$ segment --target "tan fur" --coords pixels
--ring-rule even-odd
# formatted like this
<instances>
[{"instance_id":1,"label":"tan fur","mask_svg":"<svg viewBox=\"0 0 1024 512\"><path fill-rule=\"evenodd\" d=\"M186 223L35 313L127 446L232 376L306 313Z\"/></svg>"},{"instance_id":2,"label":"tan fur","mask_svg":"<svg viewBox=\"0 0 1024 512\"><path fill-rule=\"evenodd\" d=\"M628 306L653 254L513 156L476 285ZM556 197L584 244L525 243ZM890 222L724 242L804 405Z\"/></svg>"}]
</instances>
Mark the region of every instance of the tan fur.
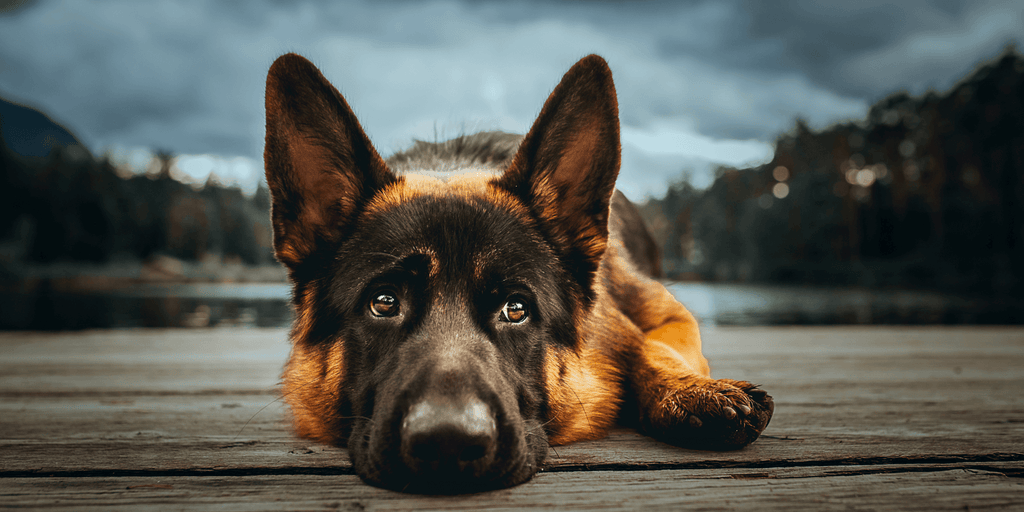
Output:
<instances>
[{"instance_id":1,"label":"tan fur","mask_svg":"<svg viewBox=\"0 0 1024 512\"><path fill-rule=\"evenodd\" d=\"M292 411L294 428L299 436L334 445L343 445L347 439L342 439L340 426L326 421L336 417L332 410L341 399L337 383L342 382L344 370L343 343L339 340L324 349L319 349L299 344L293 345L291 353L283 375L283 383L285 391L285 399Z\"/></svg>"},{"instance_id":2,"label":"tan fur","mask_svg":"<svg viewBox=\"0 0 1024 512\"><path fill-rule=\"evenodd\" d=\"M607 359L605 355L596 350L584 348L580 353L548 346L544 370L549 384L549 429L556 434L549 436L549 442L555 446L583 440L597 439L606 436L608 428L614 424L622 399L621 383L610 377L616 374L614 362Z\"/></svg>"},{"instance_id":3,"label":"tan fur","mask_svg":"<svg viewBox=\"0 0 1024 512\"><path fill-rule=\"evenodd\" d=\"M629 253L624 230L645 231L635 211L629 224L611 202L620 162L618 107L609 67L599 56L587 56L569 70L545 103L534 125L520 143L513 135L496 133L462 137L438 144L418 142L415 148L390 158L395 174L375 151L344 99L311 63L293 54L275 61L268 76L266 170L272 194L275 250L295 282L293 346L282 380L299 436L340 446L348 442L356 470L366 480L383 485L400 485L388 478L431 478L422 468L464 461L460 453L438 462L404 433L403 415L437 396L491 411L490 421L502 422L503 447L485 446L491 455L472 458L480 474L511 486L530 478L545 455L544 435L554 445L603 437L625 410L636 414L642 431L667 442L707 449L737 449L753 441L767 425L774 408L771 397L751 383L711 377L696 319L659 281L639 271L631 258L644 257L644 249ZM533 301L538 313L551 312L546 324L500 319L487 298L470 303L479 291L453 292L465 296L420 298L439 323L420 328L397 313L378 314L373 301L337 293L339 283L374 293L373 268L352 265L346 275L337 265L366 256L399 258L395 252L429 258L429 278L438 279L440 267L454 261L459 272L471 272L477 284L488 280L496 261L521 260L533 264L528 291L509 286L505 306ZM525 249L517 253L464 248L457 232L408 222L395 211L425 197L430 206L445 198L503 229L485 240L510 240L505 247ZM388 240L419 240L383 253L362 248L376 235L374 222L359 222L359 214L388 226ZM469 332L456 342L471 364L438 371L431 355L455 347L451 332ZM409 380L387 374L372 346L400 371L412 367ZM642 268L658 269L652 240ZM348 306L340 312L316 293ZM429 446L446 445L450 439L429 437ZM345 416L350 408L363 411L357 421ZM494 453L507 453L510 457L492 465ZM344 245L346 232L361 242ZM361 339L345 340L340 333L353 333ZM441 217L458 226L460 217ZM345 277L332 282L329 271ZM410 335L397 327L420 330Z\"/></svg>"}]
</instances>

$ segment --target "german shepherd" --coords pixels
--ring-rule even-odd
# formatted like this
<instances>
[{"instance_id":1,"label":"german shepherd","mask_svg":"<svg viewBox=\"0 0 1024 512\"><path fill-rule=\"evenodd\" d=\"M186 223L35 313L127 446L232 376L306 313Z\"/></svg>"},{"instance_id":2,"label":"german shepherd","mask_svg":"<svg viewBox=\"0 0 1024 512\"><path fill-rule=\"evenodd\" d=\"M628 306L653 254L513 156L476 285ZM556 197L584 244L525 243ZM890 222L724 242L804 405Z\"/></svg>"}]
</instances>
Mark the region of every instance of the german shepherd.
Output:
<instances>
[{"instance_id":1,"label":"german shepherd","mask_svg":"<svg viewBox=\"0 0 1024 512\"><path fill-rule=\"evenodd\" d=\"M658 281L658 252L635 207L614 188L620 162L618 107L610 69L600 56L585 56L562 77L526 137L495 132L466 136L440 143L420 143L385 160L379 156L346 101L311 62L290 53L272 64L267 79L265 169L271 192L275 252L292 279L295 312L291 353L283 374L283 389L299 436L348 449L356 473L367 483L397 490L437 493L468 492L515 485L530 479L540 468L549 446L599 438L619 419L662 441L686 447L720 450L739 449L758 438L773 414L773 398L750 382L711 378L695 319Z\"/></svg>"}]
</instances>

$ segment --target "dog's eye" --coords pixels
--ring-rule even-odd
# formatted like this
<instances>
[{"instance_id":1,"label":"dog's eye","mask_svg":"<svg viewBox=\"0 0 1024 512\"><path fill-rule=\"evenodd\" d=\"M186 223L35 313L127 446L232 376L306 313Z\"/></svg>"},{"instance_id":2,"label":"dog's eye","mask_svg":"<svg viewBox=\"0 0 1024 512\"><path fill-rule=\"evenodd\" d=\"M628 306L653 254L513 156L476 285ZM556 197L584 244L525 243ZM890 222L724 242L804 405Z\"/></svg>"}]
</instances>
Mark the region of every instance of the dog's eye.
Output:
<instances>
[{"instance_id":1,"label":"dog's eye","mask_svg":"<svg viewBox=\"0 0 1024 512\"><path fill-rule=\"evenodd\" d=\"M505 303L501 310L501 321L511 323L522 323L528 316L528 307L524 301L513 299Z\"/></svg>"},{"instance_id":2,"label":"dog's eye","mask_svg":"<svg viewBox=\"0 0 1024 512\"><path fill-rule=\"evenodd\" d=\"M395 296L388 293L380 293L370 300L369 307L372 314L378 317L390 317L396 315L399 311L399 304L398 300Z\"/></svg>"}]
</instances>

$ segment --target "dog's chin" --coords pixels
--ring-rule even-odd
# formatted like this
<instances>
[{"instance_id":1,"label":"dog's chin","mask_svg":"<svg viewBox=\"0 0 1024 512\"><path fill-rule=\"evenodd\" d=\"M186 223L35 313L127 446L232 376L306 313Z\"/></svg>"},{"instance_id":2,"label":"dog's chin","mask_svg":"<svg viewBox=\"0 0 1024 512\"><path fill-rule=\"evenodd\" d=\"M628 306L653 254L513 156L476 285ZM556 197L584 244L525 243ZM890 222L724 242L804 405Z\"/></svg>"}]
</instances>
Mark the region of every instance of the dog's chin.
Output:
<instances>
[{"instance_id":1,"label":"dog's chin","mask_svg":"<svg viewBox=\"0 0 1024 512\"><path fill-rule=\"evenodd\" d=\"M376 487L413 494L448 495L477 493L511 487L527 482L537 473L546 456L548 448L547 439L538 421L530 421L531 426L523 429L512 444L516 445L497 451L508 453L507 457L501 457L485 468L469 464L446 464L442 461L438 467L412 468L402 460L401 456L387 437L365 434L369 429L367 423L354 429L348 446L355 473L366 483Z\"/></svg>"},{"instance_id":2,"label":"dog's chin","mask_svg":"<svg viewBox=\"0 0 1024 512\"><path fill-rule=\"evenodd\" d=\"M380 472L365 474L357 472L361 479L367 484L384 489L413 494L434 495L454 495L478 493L512 487L529 481L536 473L537 464L520 465L509 473L499 478L483 479L470 476L448 477L437 477L430 475L408 475L404 478L382 477Z\"/></svg>"}]
</instances>

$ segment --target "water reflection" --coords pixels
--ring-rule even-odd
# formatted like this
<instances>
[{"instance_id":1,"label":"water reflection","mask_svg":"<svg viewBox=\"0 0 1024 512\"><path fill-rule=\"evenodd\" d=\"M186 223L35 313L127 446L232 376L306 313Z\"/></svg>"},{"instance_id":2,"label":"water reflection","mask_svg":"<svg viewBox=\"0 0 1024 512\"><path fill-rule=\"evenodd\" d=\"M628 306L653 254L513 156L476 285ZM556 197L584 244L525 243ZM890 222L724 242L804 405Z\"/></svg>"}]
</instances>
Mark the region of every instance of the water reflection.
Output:
<instances>
[{"instance_id":1,"label":"water reflection","mask_svg":"<svg viewBox=\"0 0 1024 512\"><path fill-rule=\"evenodd\" d=\"M775 325L886 324L890 325L963 324L1020 324L1024 319L1024 302L1018 299L950 295L932 292L903 290L877 290L858 288L828 288L696 283L676 283L669 286L670 291L682 302L705 324L732 325Z\"/></svg>"},{"instance_id":2,"label":"water reflection","mask_svg":"<svg viewBox=\"0 0 1024 512\"><path fill-rule=\"evenodd\" d=\"M149 284L102 291L69 291L56 288L45 280L31 288L0 291L0 329L58 330L100 328L122 328L267 327L287 326L290 322L292 313L289 301L290 286L283 284Z\"/></svg>"},{"instance_id":3,"label":"water reflection","mask_svg":"<svg viewBox=\"0 0 1024 512\"><path fill-rule=\"evenodd\" d=\"M283 327L289 325L292 315L289 299L290 287L285 284L149 284L103 291L68 291L43 281L31 288L0 290L0 329L57 330L107 328ZM845 288L820 288L696 283L672 283L668 289L706 325L796 325L861 324L1022 324L1024 305L1021 300L957 296L918 291Z\"/></svg>"}]
</instances>

